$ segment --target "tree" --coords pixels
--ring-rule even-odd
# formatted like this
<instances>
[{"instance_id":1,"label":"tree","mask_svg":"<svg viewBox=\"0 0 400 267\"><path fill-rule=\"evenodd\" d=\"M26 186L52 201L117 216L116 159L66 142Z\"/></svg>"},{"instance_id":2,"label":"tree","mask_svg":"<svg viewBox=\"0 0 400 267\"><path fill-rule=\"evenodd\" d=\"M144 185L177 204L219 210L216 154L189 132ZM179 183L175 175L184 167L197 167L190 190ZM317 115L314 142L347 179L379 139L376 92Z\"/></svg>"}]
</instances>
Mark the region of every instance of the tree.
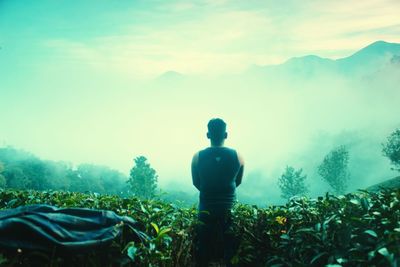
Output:
<instances>
[{"instance_id":1,"label":"tree","mask_svg":"<svg viewBox=\"0 0 400 267\"><path fill-rule=\"evenodd\" d=\"M61 162L57 162L48 160L44 162L46 167L46 171L45 174L47 178L45 179L48 181L46 185L46 189L63 190L70 190L71 186L71 180L68 175L72 170L72 163L65 162L59 161Z\"/></svg>"},{"instance_id":2,"label":"tree","mask_svg":"<svg viewBox=\"0 0 400 267\"><path fill-rule=\"evenodd\" d=\"M308 189L305 184L305 180L307 176L302 174L303 169L296 170L292 167L291 166L287 166L284 173L281 176L278 181L278 184L281 190L281 197L286 199L290 199L292 197L301 195L305 195L308 191Z\"/></svg>"},{"instance_id":3,"label":"tree","mask_svg":"<svg viewBox=\"0 0 400 267\"><path fill-rule=\"evenodd\" d=\"M332 150L330 153L326 155L322 163L318 167L318 173L322 178L324 180L330 185L336 194L343 194L347 187L347 183L350 176L348 168L349 156L349 152L345 146L341 146Z\"/></svg>"},{"instance_id":4,"label":"tree","mask_svg":"<svg viewBox=\"0 0 400 267\"><path fill-rule=\"evenodd\" d=\"M6 180L4 176L2 174L4 170L4 167L2 162L0 160L0 188L2 188L6 187Z\"/></svg>"},{"instance_id":5,"label":"tree","mask_svg":"<svg viewBox=\"0 0 400 267\"><path fill-rule=\"evenodd\" d=\"M384 156L388 157L391 162L391 163L396 167L392 169L398 169L396 170L400 171L400 128L392 132L387 139L387 141L383 146L382 151Z\"/></svg>"},{"instance_id":6,"label":"tree","mask_svg":"<svg viewBox=\"0 0 400 267\"><path fill-rule=\"evenodd\" d=\"M49 182L47 179L46 173L47 171L45 162L37 158L34 158L25 160L19 162L19 165L26 179L27 185L26 183L25 188L29 189L40 190L44 190L48 188Z\"/></svg>"},{"instance_id":7,"label":"tree","mask_svg":"<svg viewBox=\"0 0 400 267\"><path fill-rule=\"evenodd\" d=\"M21 167L17 164L10 164L12 165L7 165L7 166L4 171L4 176L6 179L6 183L8 188L21 189L32 189L32 187L33 181L28 177L26 175Z\"/></svg>"},{"instance_id":8,"label":"tree","mask_svg":"<svg viewBox=\"0 0 400 267\"><path fill-rule=\"evenodd\" d=\"M102 181L100 177L100 173L99 168L92 164L84 164L86 163L78 165L78 166L76 170L76 174L79 179L76 180L77 184L74 185L76 186L78 191L83 192L89 191L92 192L101 193L105 193L105 189L102 183Z\"/></svg>"},{"instance_id":9,"label":"tree","mask_svg":"<svg viewBox=\"0 0 400 267\"><path fill-rule=\"evenodd\" d=\"M147 163L147 158L143 156L139 156L134 159L135 165L131 170L129 180L127 181L132 191L136 196L147 199L154 198L157 187L157 181L158 177L155 170L151 167L149 163Z\"/></svg>"}]
</instances>

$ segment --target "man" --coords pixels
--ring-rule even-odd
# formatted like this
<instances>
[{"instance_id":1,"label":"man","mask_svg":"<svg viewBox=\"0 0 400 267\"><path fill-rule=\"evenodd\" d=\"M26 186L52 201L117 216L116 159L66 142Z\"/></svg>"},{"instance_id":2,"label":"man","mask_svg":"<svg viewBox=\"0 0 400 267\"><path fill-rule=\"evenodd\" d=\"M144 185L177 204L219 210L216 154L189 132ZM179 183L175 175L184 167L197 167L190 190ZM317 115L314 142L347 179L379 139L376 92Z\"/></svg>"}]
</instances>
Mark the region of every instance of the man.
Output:
<instances>
[{"instance_id":1,"label":"man","mask_svg":"<svg viewBox=\"0 0 400 267\"><path fill-rule=\"evenodd\" d=\"M193 184L200 192L199 213L198 217L200 222L198 227L197 260L200 266L208 266L212 253L212 245L215 244L215 235L219 233L223 235L224 249L224 255L226 266L232 266L231 260L234 255L234 236L232 230L232 223L231 210L236 199L236 187L240 185L242 180L244 165L243 160L235 150L224 146L224 142L227 137L226 124L222 119L217 118L209 120L207 138L210 139L211 146L205 149L200 151L193 156L191 168Z\"/></svg>"}]
</instances>

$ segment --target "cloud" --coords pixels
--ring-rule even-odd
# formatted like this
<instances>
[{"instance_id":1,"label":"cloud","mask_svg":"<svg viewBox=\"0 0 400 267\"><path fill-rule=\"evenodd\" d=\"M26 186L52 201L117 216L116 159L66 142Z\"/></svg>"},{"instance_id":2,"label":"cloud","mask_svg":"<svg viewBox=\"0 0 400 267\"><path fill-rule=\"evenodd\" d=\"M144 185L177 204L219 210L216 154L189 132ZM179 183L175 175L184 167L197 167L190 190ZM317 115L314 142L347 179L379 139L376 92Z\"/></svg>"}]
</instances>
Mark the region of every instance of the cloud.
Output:
<instances>
[{"instance_id":1,"label":"cloud","mask_svg":"<svg viewBox=\"0 0 400 267\"><path fill-rule=\"evenodd\" d=\"M109 70L146 76L157 75L169 70L175 70L185 73L217 74L241 71L250 65L268 57L276 59L276 56L250 54L244 47L253 46L256 50L259 44L252 45L252 40L259 37L252 31L261 25L267 26L272 23L256 12L241 12L235 11L206 17L198 21L191 21L163 27L158 27L141 25L132 27L128 32L118 35L107 35L82 41L62 40L46 40L46 45L76 60L80 59L84 64L100 69L105 67Z\"/></svg>"},{"instance_id":2,"label":"cloud","mask_svg":"<svg viewBox=\"0 0 400 267\"><path fill-rule=\"evenodd\" d=\"M131 12L131 16L141 19L124 25L119 33L105 32L100 36L75 40L67 39L46 41L51 47L90 67L99 70L146 78L154 77L166 71L173 70L183 73L191 74L214 75L241 72L253 64L264 65L281 63L291 57L313 54L325 57L337 58L347 56L364 46L376 40L385 40L400 43L398 17L399 3L391 0L381 1L370 0L361 2L329 1L306 1L301 3L290 1L285 5L268 2L254 2L250 5L237 2L213 1L202 1L191 3L177 1L161 5L156 9L123 11L126 18L126 12Z\"/></svg>"},{"instance_id":3,"label":"cloud","mask_svg":"<svg viewBox=\"0 0 400 267\"><path fill-rule=\"evenodd\" d=\"M305 11L302 18L292 28L293 39L297 44L295 50L300 52L303 51L308 53L313 52L320 52L322 56L344 57L348 55L348 51L355 50L377 40L383 40L395 42L400 42L397 32L400 30L398 22L398 13L400 10L400 2L389 0L383 1L369 0L367 1L351 2L351 4L347 1L309 1L309 9ZM390 29L393 31L381 31L381 29ZM360 34L353 34L356 32Z\"/></svg>"}]
</instances>

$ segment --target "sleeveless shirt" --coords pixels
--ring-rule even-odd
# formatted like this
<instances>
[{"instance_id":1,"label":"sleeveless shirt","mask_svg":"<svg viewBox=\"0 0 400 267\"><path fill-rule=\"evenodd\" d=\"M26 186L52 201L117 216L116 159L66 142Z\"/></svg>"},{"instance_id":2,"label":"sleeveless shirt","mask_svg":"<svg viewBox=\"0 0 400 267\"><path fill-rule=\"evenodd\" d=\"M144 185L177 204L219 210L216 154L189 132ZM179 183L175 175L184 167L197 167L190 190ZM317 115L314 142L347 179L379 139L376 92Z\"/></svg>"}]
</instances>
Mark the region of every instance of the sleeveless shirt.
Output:
<instances>
[{"instance_id":1,"label":"sleeveless shirt","mask_svg":"<svg viewBox=\"0 0 400 267\"><path fill-rule=\"evenodd\" d=\"M220 209L218 210L231 209L236 199L236 178L241 166L238 157L237 152L233 149L225 147L209 147L199 152L198 166L198 170L200 178L200 210Z\"/></svg>"}]
</instances>

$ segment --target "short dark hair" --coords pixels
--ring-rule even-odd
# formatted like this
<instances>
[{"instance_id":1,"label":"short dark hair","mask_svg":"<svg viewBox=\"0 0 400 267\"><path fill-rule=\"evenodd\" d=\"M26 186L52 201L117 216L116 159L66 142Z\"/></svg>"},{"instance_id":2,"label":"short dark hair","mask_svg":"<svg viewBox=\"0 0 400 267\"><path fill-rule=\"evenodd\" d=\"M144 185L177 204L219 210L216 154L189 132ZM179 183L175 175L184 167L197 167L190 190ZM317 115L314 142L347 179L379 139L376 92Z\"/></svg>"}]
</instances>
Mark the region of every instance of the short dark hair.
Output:
<instances>
[{"instance_id":1,"label":"short dark hair","mask_svg":"<svg viewBox=\"0 0 400 267\"><path fill-rule=\"evenodd\" d=\"M223 140L226 132L226 124L222 119L218 118L214 118L209 121L207 126L210 139L215 140Z\"/></svg>"}]
</instances>

